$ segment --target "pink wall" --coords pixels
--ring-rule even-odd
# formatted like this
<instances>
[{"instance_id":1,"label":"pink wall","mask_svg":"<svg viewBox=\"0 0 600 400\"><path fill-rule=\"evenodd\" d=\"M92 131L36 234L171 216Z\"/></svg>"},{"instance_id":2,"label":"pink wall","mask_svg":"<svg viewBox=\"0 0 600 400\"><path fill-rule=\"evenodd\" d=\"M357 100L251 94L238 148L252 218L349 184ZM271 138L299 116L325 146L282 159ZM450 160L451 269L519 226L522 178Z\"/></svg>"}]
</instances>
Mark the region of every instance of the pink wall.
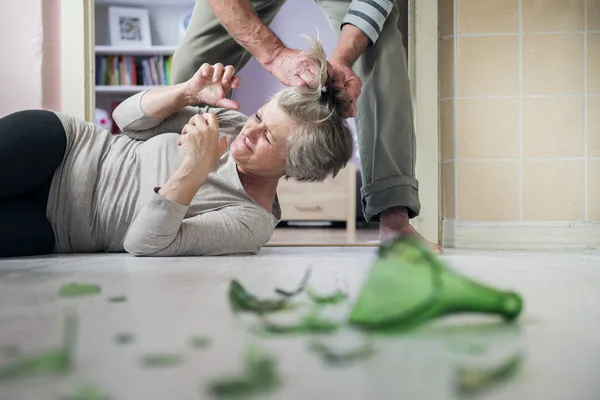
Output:
<instances>
[{"instance_id":1,"label":"pink wall","mask_svg":"<svg viewBox=\"0 0 600 400\"><path fill-rule=\"evenodd\" d=\"M0 53L2 57L0 64L0 117L19 110L33 108L49 108L58 109L60 105L60 83L58 79L60 75L60 30L59 26L60 14L60 0L24 0L14 1L0 1Z\"/></svg>"},{"instance_id":2,"label":"pink wall","mask_svg":"<svg viewBox=\"0 0 600 400\"><path fill-rule=\"evenodd\" d=\"M50 109L59 111L61 106L60 78L61 76L61 53L60 12L61 0L43 0L43 6L42 10L43 18L43 28L44 40L43 44L42 77L42 107L46 109Z\"/></svg>"}]
</instances>

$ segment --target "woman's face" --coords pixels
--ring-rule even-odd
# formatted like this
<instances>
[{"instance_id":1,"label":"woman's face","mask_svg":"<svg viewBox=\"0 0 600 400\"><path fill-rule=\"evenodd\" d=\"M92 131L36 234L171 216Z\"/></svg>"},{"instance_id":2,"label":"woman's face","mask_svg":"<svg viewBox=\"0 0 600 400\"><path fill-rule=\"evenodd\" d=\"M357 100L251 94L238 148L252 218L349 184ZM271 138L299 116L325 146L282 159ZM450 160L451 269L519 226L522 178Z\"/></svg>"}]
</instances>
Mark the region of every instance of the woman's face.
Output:
<instances>
[{"instance_id":1,"label":"woman's face","mask_svg":"<svg viewBox=\"0 0 600 400\"><path fill-rule=\"evenodd\" d=\"M294 124L291 118L277 106L276 100L272 99L248 119L237 137L230 146L230 150L239 167L246 172L256 176L265 177L274 177L283 176L285 168L285 145L287 138L293 130Z\"/></svg>"}]
</instances>

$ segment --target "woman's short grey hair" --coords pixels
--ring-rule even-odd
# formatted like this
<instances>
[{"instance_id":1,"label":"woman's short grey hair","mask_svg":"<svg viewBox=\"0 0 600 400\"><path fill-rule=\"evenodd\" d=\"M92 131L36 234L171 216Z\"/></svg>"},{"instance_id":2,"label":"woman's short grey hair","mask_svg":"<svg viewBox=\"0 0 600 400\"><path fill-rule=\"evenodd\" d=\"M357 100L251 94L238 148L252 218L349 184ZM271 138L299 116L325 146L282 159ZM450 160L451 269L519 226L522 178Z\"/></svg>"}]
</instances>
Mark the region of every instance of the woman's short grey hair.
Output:
<instances>
[{"instance_id":1,"label":"woman's short grey hair","mask_svg":"<svg viewBox=\"0 0 600 400\"><path fill-rule=\"evenodd\" d=\"M309 87L288 87L276 94L276 102L283 111L295 121L295 130L288 138L286 145L286 162L285 177L307 182L323 181L331 175L335 177L341 169L345 167L352 157L354 146L352 132L348 124L341 114L342 110L349 105L348 96L343 92L334 88L327 74L327 65L326 56L323 48L317 40L311 38L312 50L307 52L319 67L319 75L316 83Z\"/></svg>"}]
</instances>

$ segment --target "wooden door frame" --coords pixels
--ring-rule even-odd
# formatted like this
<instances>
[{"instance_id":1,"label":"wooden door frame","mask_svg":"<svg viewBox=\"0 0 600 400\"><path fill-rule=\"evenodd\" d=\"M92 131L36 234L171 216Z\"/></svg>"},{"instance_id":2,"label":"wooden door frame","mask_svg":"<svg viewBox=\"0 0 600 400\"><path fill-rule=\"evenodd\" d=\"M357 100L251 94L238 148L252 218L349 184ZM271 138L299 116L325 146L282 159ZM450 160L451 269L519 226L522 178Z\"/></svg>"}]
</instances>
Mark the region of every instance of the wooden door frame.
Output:
<instances>
[{"instance_id":1,"label":"wooden door frame","mask_svg":"<svg viewBox=\"0 0 600 400\"><path fill-rule=\"evenodd\" d=\"M441 243L439 157L438 98L438 2L430 0L409 0L409 38L408 43L409 67L417 143L417 155L416 168L421 204L421 214L411 222L427 240ZM61 0L61 41L62 63L61 81L62 111L89 121L94 118L95 100L95 86L94 82L95 68L94 0Z\"/></svg>"}]
</instances>

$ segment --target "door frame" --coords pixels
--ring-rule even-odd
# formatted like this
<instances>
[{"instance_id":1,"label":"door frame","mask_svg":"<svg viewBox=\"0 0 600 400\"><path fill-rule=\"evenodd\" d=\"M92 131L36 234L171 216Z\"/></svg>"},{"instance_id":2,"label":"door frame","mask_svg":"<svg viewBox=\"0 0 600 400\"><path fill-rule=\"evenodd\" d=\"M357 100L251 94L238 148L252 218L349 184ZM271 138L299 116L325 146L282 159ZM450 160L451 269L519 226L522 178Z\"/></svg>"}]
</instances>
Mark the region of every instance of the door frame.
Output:
<instances>
[{"instance_id":1,"label":"door frame","mask_svg":"<svg viewBox=\"0 0 600 400\"><path fill-rule=\"evenodd\" d=\"M409 34L408 47L409 71L417 146L416 174L418 179L421 205L421 214L411 222L426 239L442 244L441 229L441 208L439 166L438 82L438 1L426 0L408 0L409 8ZM61 79L62 111L89 121L93 121L95 105L95 67L94 0L61 0L61 17L63 21L61 31Z\"/></svg>"},{"instance_id":2,"label":"door frame","mask_svg":"<svg viewBox=\"0 0 600 400\"><path fill-rule=\"evenodd\" d=\"M94 119L95 99L95 47L94 0L61 0L60 4L61 10L61 72L60 76L61 98L61 111L90 122Z\"/></svg>"},{"instance_id":3,"label":"door frame","mask_svg":"<svg viewBox=\"0 0 600 400\"><path fill-rule=\"evenodd\" d=\"M409 0L409 73L414 116L417 147L416 176L419 182L419 194L421 205L421 214L412 221L412 225L427 239L433 242L442 243L441 216L441 193L439 163L439 117L438 105L439 101L438 74L438 1L426 0Z\"/></svg>"}]
</instances>

